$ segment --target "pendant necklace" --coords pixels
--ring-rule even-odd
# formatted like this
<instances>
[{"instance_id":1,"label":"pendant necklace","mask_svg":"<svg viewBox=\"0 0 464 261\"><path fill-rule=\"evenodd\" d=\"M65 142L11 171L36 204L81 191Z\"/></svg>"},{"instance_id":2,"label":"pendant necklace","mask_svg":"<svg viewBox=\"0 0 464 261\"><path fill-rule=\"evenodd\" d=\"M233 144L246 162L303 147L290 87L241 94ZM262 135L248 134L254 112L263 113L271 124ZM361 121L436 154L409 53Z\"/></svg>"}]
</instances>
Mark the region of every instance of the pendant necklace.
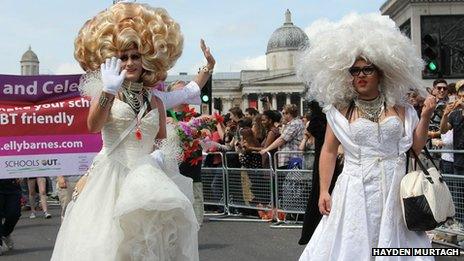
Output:
<instances>
[{"instance_id":1,"label":"pendant necklace","mask_svg":"<svg viewBox=\"0 0 464 261\"><path fill-rule=\"evenodd\" d=\"M145 96L148 100L148 93L144 87L143 89L143 84L141 83L126 81L124 81L122 91L123 96L124 100L132 109L136 115L136 123L135 138L140 141L143 135L140 127L142 115L138 115L142 107L145 103Z\"/></svg>"}]
</instances>

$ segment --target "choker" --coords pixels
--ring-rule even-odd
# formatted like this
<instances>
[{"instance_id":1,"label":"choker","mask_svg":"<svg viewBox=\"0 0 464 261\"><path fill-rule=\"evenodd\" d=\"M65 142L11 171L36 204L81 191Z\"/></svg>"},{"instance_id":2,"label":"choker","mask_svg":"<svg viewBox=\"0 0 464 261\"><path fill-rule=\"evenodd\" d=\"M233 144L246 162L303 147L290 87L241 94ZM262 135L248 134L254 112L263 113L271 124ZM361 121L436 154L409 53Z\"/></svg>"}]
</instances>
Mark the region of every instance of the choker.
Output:
<instances>
[{"instance_id":1,"label":"choker","mask_svg":"<svg viewBox=\"0 0 464 261\"><path fill-rule=\"evenodd\" d=\"M362 100L358 98L355 98L354 101L355 105L358 109L359 113L359 117L361 117L369 120L375 122L379 122L379 120L385 108L385 100L384 96L381 94L372 100Z\"/></svg>"}]
</instances>

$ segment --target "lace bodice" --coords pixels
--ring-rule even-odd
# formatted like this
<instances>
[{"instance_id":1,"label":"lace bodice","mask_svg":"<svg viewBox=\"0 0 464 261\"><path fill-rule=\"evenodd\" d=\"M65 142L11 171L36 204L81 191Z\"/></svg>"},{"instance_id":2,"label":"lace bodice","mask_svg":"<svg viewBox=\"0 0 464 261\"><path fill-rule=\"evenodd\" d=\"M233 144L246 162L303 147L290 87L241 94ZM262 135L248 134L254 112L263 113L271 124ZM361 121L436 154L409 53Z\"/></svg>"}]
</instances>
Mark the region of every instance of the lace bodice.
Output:
<instances>
[{"instance_id":1,"label":"lace bodice","mask_svg":"<svg viewBox=\"0 0 464 261\"><path fill-rule=\"evenodd\" d=\"M418 124L419 120L416 112L412 106L406 104L404 122L397 116L390 116L386 118L379 123L375 123L365 119L358 119L351 123L334 107L330 106L325 109L328 123L337 138L341 143L344 150L345 158L358 162L368 158L389 158L398 156L408 151L412 147L414 130Z\"/></svg>"},{"instance_id":2,"label":"lace bodice","mask_svg":"<svg viewBox=\"0 0 464 261\"><path fill-rule=\"evenodd\" d=\"M358 144L361 157L380 157L397 156L399 153L399 143L404 134L404 129L402 120L396 116L389 116L380 122L376 123L363 118L360 118L350 124L351 134L354 143Z\"/></svg>"},{"instance_id":3,"label":"lace bodice","mask_svg":"<svg viewBox=\"0 0 464 261\"><path fill-rule=\"evenodd\" d=\"M159 129L159 116L158 109L154 109L145 114L140 123L140 128L142 132L142 139L138 141L135 137L136 128L132 129L130 132L111 154L111 157L115 157L120 161L128 164L134 161L141 156L149 153L153 151L154 141ZM119 138L132 122L135 119L136 115L130 106L119 100L116 98L110 112L109 120L102 129L103 151L110 149Z\"/></svg>"}]
</instances>

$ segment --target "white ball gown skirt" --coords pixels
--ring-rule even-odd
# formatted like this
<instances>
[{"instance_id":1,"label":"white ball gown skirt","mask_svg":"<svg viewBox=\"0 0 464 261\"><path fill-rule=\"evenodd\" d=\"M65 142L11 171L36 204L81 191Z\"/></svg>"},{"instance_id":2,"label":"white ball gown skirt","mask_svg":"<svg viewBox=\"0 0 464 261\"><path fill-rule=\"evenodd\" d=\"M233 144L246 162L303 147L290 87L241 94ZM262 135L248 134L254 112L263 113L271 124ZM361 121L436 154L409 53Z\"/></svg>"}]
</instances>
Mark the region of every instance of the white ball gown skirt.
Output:
<instances>
[{"instance_id":1,"label":"white ball gown skirt","mask_svg":"<svg viewBox=\"0 0 464 261\"><path fill-rule=\"evenodd\" d=\"M141 156L130 169L119 161L100 153L98 157L98 162L90 172L87 184L75 202L71 202L66 212L65 217L58 235L51 260L69 261L76 260L82 261L91 260L144 260L148 261L183 260L198 260L198 243L197 234L199 227L195 217L191 203L178 186L181 183L185 190L192 190L191 180L184 178L177 173L168 174L148 155ZM176 185L173 180L178 180Z\"/></svg>"}]
</instances>

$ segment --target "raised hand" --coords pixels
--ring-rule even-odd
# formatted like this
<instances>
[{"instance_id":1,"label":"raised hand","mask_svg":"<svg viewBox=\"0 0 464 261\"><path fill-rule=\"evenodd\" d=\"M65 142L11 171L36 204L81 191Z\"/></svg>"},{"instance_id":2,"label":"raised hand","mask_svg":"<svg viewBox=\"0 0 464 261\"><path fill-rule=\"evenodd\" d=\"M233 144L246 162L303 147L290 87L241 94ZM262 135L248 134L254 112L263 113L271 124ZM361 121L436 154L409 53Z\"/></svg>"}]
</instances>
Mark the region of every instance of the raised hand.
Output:
<instances>
[{"instance_id":1,"label":"raised hand","mask_svg":"<svg viewBox=\"0 0 464 261\"><path fill-rule=\"evenodd\" d=\"M421 117L423 117L430 118L432 115L437 105L436 99L434 96L430 95L425 99L423 108L422 109Z\"/></svg>"},{"instance_id":2,"label":"raised hand","mask_svg":"<svg viewBox=\"0 0 464 261\"><path fill-rule=\"evenodd\" d=\"M207 66L209 70L212 70L214 67L216 62L210 51L210 48L206 46L205 41L202 39L201 38L200 45L201 49L207 61Z\"/></svg>"},{"instance_id":3,"label":"raised hand","mask_svg":"<svg viewBox=\"0 0 464 261\"><path fill-rule=\"evenodd\" d=\"M114 57L110 58L112 59L107 58L105 63L101 64L101 76L103 84L103 91L111 94L116 95L120 89L125 78L126 70L120 72L121 66L121 60Z\"/></svg>"}]
</instances>

